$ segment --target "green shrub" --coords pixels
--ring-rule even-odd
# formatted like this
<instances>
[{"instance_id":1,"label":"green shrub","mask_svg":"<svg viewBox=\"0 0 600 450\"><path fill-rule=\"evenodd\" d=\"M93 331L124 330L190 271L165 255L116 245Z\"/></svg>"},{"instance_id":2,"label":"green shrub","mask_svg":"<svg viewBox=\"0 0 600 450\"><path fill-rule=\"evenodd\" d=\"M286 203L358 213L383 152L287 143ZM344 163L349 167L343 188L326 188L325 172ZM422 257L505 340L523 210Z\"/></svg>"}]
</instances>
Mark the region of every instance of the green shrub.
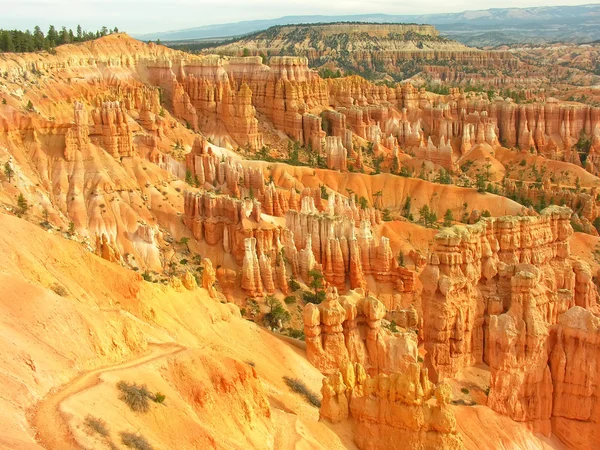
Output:
<instances>
[{"instance_id":1,"label":"green shrub","mask_svg":"<svg viewBox=\"0 0 600 450\"><path fill-rule=\"evenodd\" d=\"M267 306L269 306L270 310L264 317L265 324L273 328L281 328L282 325L290 320L291 316L289 312L285 310L280 301L271 296L267 296L266 301Z\"/></svg>"},{"instance_id":2,"label":"green shrub","mask_svg":"<svg viewBox=\"0 0 600 450\"><path fill-rule=\"evenodd\" d=\"M305 338L304 331L300 329L287 328L285 331L288 336L295 339L304 340Z\"/></svg>"},{"instance_id":3,"label":"green shrub","mask_svg":"<svg viewBox=\"0 0 600 450\"><path fill-rule=\"evenodd\" d=\"M146 281L151 282L152 280L152 278L148 271L146 271L142 274L142 278Z\"/></svg>"},{"instance_id":4,"label":"green shrub","mask_svg":"<svg viewBox=\"0 0 600 450\"><path fill-rule=\"evenodd\" d=\"M151 394L145 385L139 386L136 383L130 384L124 381L120 381L117 383L117 387L121 392L119 398L125 402L133 411L144 413L148 412L150 407L148 400L150 398Z\"/></svg>"},{"instance_id":5,"label":"green shrub","mask_svg":"<svg viewBox=\"0 0 600 450\"><path fill-rule=\"evenodd\" d=\"M287 296L286 298L285 296L284 302L287 306L288 305L296 303L296 297L294 296Z\"/></svg>"},{"instance_id":6,"label":"green shrub","mask_svg":"<svg viewBox=\"0 0 600 450\"><path fill-rule=\"evenodd\" d=\"M166 398L166 395L159 392L156 392L153 397L152 400L156 403L163 404Z\"/></svg>"},{"instance_id":7,"label":"green shrub","mask_svg":"<svg viewBox=\"0 0 600 450\"><path fill-rule=\"evenodd\" d=\"M470 390L469 392L469 389L465 388L461 388L461 392L464 394L469 394Z\"/></svg>"},{"instance_id":8,"label":"green shrub","mask_svg":"<svg viewBox=\"0 0 600 450\"><path fill-rule=\"evenodd\" d=\"M292 277L289 281L289 286L292 291L296 291L300 289L301 287L299 283L293 278Z\"/></svg>"},{"instance_id":9,"label":"green shrub","mask_svg":"<svg viewBox=\"0 0 600 450\"><path fill-rule=\"evenodd\" d=\"M316 407L321 407L321 401L318 396L307 387L304 382L296 378L292 378L285 376L283 378L286 384L292 391L300 394L304 396L307 401L312 405Z\"/></svg>"},{"instance_id":10,"label":"green shrub","mask_svg":"<svg viewBox=\"0 0 600 450\"><path fill-rule=\"evenodd\" d=\"M105 421L101 419L92 416L88 414L85 419L84 425L91 430L104 437L108 437L109 431Z\"/></svg>"},{"instance_id":11,"label":"green shrub","mask_svg":"<svg viewBox=\"0 0 600 450\"><path fill-rule=\"evenodd\" d=\"M325 299L325 291L318 291L316 295L312 292L308 291L303 291L302 293L302 297L304 301L304 302L308 303L319 304Z\"/></svg>"},{"instance_id":12,"label":"green shrub","mask_svg":"<svg viewBox=\"0 0 600 450\"><path fill-rule=\"evenodd\" d=\"M140 435L135 433L123 432L121 435L121 441L124 446L137 450L153 450L153 448L150 444L144 437Z\"/></svg>"}]
</instances>

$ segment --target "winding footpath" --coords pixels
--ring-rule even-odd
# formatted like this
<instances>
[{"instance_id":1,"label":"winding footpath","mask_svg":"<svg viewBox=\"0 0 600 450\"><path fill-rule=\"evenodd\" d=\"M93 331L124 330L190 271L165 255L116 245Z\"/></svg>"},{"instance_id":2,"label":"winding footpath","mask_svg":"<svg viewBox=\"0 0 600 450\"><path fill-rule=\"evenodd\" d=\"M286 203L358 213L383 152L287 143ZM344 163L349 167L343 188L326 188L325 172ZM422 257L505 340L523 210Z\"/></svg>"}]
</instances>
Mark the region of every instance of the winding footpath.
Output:
<instances>
[{"instance_id":1,"label":"winding footpath","mask_svg":"<svg viewBox=\"0 0 600 450\"><path fill-rule=\"evenodd\" d=\"M68 398L101 383L100 374L140 366L181 352L187 348L170 342L166 344L147 344L153 350L149 353L129 361L83 373L68 383L62 386L56 392L51 392L38 403L30 418L30 422L36 432L36 439L43 447L49 450L73 450L81 448L74 437L69 428L68 420L60 410L60 405Z\"/></svg>"}]
</instances>

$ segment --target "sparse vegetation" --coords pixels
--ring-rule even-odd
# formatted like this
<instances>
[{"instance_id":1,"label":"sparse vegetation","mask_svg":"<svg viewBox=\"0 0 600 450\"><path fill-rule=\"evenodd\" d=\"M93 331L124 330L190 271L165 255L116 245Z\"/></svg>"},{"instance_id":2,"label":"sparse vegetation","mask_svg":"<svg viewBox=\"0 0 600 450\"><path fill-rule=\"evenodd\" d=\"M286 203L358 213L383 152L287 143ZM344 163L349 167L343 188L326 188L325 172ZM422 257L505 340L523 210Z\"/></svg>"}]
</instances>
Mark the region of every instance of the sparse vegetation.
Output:
<instances>
[{"instance_id":1,"label":"sparse vegetation","mask_svg":"<svg viewBox=\"0 0 600 450\"><path fill-rule=\"evenodd\" d=\"M398 256L398 265L402 267L405 267L405 259L404 254L401 250Z\"/></svg>"},{"instance_id":2,"label":"sparse vegetation","mask_svg":"<svg viewBox=\"0 0 600 450\"><path fill-rule=\"evenodd\" d=\"M152 399L155 403L159 403L160 404L164 403L165 399L166 399L166 395L161 393L162 392L156 392L152 398Z\"/></svg>"},{"instance_id":3,"label":"sparse vegetation","mask_svg":"<svg viewBox=\"0 0 600 450\"><path fill-rule=\"evenodd\" d=\"M4 174L7 178L9 183L12 183L12 178L14 175L14 170L9 162L6 162L4 166Z\"/></svg>"},{"instance_id":4,"label":"sparse vegetation","mask_svg":"<svg viewBox=\"0 0 600 450\"><path fill-rule=\"evenodd\" d=\"M466 395L468 395L470 393L469 389L465 388L461 388L461 392Z\"/></svg>"},{"instance_id":5,"label":"sparse vegetation","mask_svg":"<svg viewBox=\"0 0 600 450\"><path fill-rule=\"evenodd\" d=\"M28 211L29 210L29 206L27 201L23 195L24 194L20 193L17 199L17 207L16 214L19 218L20 217L24 216Z\"/></svg>"},{"instance_id":6,"label":"sparse vegetation","mask_svg":"<svg viewBox=\"0 0 600 450\"><path fill-rule=\"evenodd\" d=\"M291 317L290 313L286 310L284 308L280 301L270 295L265 298L265 304L269 307L269 311L264 317L264 321L266 325L272 328L280 329L286 322L290 321Z\"/></svg>"},{"instance_id":7,"label":"sparse vegetation","mask_svg":"<svg viewBox=\"0 0 600 450\"><path fill-rule=\"evenodd\" d=\"M142 435L134 433L127 432L123 432L121 435L121 441L124 446L137 450L153 450L153 448L149 442Z\"/></svg>"},{"instance_id":8,"label":"sparse vegetation","mask_svg":"<svg viewBox=\"0 0 600 450\"><path fill-rule=\"evenodd\" d=\"M88 414L85 419L84 424L88 429L98 434L103 437L108 437L109 433L109 430L104 420L100 419Z\"/></svg>"},{"instance_id":9,"label":"sparse vegetation","mask_svg":"<svg viewBox=\"0 0 600 450\"><path fill-rule=\"evenodd\" d=\"M437 222L437 215L434 211L430 210L429 206L427 205L422 206L419 211L420 219L424 224L427 227Z\"/></svg>"},{"instance_id":10,"label":"sparse vegetation","mask_svg":"<svg viewBox=\"0 0 600 450\"><path fill-rule=\"evenodd\" d=\"M443 223L445 227L447 227L451 226L454 219L452 211L449 209L448 208L444 216L444 221Z\"/></svg>"},{"instance_id":11,"label":"sparse vegetation","mask_svg":"<svg viewBox=\"0 0 600 450\"><path fill-rule=\"evenodd\" d=\"M57 283L56 283L51 286L52 291L53 291L58 295L62 297L64 297L68 296L68 293L66 289L61 285Z\"/></svg>"},{"instance_id":12,"label":"sparse vegetation","mask_svg":"<svg viewBox=\"0 0 600 450\"><path fill-rule=\"evenodd\" d=\"M125 402L133 411L138 412L145 413L149 411L150 407L148 400L152 395L145 385L130 384L124 381L120 381L117 383L117 387L121 392L119 398Z\"/></svg>"},{"instance_id":13,"label":"sparse vegetation","mask_svg":"<svg viewBox=\"0 0 600 450\"><path fill-rule=\"evenodd\" d=\"M292 277L289 281L288 284L289 288L293 291L295 292L301 288L300 284Z\"/></svg>"},{"instance_id":14,"label":"sparse vegetation","mask_svg":"<svg viewBox=\"0 0 600 450\"><path fill-rule=\"evenodd\" d=\"M316 407L321 407L321 401L319 397L306 386L304 382L297 378L292 378L285 376L283 378L287 386L293 391L304 396L307 401L312 405Z\"/></svg>"}]
</instances>

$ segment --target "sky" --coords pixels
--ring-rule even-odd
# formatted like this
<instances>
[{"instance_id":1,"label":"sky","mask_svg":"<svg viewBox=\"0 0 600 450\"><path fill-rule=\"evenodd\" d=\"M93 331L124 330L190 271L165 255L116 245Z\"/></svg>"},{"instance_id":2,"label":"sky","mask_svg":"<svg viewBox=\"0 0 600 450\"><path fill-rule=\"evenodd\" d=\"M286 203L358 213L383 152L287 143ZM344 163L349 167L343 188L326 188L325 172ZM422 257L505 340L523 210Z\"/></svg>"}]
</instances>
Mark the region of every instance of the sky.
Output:
<instances>
[{"instance_id":1,"label":"sky","mask_svg":"<svg viewBox=\"0 0 600 450\"><path fill-rule=\"evenodd\" d=\"M408 2L401 0L217 0L0 0L0 29L31 29L38 24L45 31L50 24L75 29L78 23L86 30L98 30L104 25L112 29L116 26L122 31L134 34L183 29L205 25L236 22L247 20L270 19L288 15L329 15L374 13L397 14L418 14L456 12L477 9L542 6L575 5L596 2L577 0L483 0L476 2L464 0L424 0Z\"/></svg>"}]
</instances>

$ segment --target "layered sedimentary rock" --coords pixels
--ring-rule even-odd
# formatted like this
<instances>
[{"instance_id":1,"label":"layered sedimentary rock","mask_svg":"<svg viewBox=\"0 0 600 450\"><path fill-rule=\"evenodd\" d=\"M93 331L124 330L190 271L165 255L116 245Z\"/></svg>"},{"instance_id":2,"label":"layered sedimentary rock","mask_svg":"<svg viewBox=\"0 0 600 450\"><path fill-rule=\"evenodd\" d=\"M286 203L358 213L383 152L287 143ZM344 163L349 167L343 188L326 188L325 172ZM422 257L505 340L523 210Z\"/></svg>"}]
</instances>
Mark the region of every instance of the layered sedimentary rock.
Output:
<instances>
[{"instance_id":1,"label":"layered sedimentary rock","mask_svg":"<svg viewBox=\"0 0 600 450\"><path fill-rule=\"evenodd\" d=\"M354 440L361 450L406 448L415 449L464 449L461 436L456 431L456 420L453 413L448 406L451 396L451 391L448 385L442 384L434 387L427 378L427 371L415 363L408 363L400 372L369 377L360 363L347 363L339 370L324 378L322 390L323 399L320 409L320 417L335 423L351 418L354 423ZM435 398L435 404L429 400Z\"/></svg>"},{"instance_id":2,"label":"layered sedimentary rock","mask_svg":"<svg viewBox=\"0 0 600 450\"><path fill-rule=\"evenodd\" d=\"M579 307L573 307L559 319L558 326L552 329L549 347L551 351L549 362L553 386L552 417L552 432L571 448L590 450L600 447L600 367L598 363L600 356L600 319L589 311Z\"/></svg>"},{"instance_id":3,"label":"layered sedimentary rock","mask_svg":"<svg viewBox=\"0 0 600 450\"><path fill-rule=\"evenodd\" d=\"M121 256L114 242L110 242L106 234L96 235L96 246L95 253L99 256L108 261L113 262L120 263L121 259Z\"/></svg>"},{"instance_id":4,"label":"layered sedimentary rock","mask_svg":"<svg viewBox=\"0 0 600 450\"><path fill-rule=\"evenodd\" d=\"M353 199L348 200L334 194L330 195L322 213L314 206L314 197L303 197L303 203L300 211L288 210L286 217L286 226L292 232L297 249L305 249L310 236L310 250L316 262L322 265L326 281L340 289L345 289L347 276L349 279L351 288L365 287L365 276L372 275L377 281L394 283L400 292L412 292L414 288L414 273L399 266L392 254L388 239L384 237L377 239L373 234L371 227L381 222L379 211L372 209L361 209L356 206Z\"/></svg>"},{"instance_id":5,"label":"layered sedimentary rock","mask_svg":"<svg viewBox=\"0 0 600 450\"><path fill-rule=\"evenodd\" d=\"M575 305L589 306L593 304L596 294L589 277L577 276L578 272L589 272L582 263L577 263L571 258L567 239L573 232L569 222L571 211L563 207L553 207L545 209L539 217L504 217L482 220L473 226L455 226L436 234L434 249L428 264L422 272L425 346L428 352L426 360L434 377L439 378L455 375L459 369L484 361L484 336L487 332L486 316L507 312L510 305L510 282L519 264L534 264L541 270L543 283L554 292L564 292L560 299L568 307ZM559 308L552 306L552 323L556 321Z\"/></svg>"},{"instance_id":6,"label":"layered sedimentary rock","mask_svg":"<svg viewBox=\"0 0 600 450\"><path fill-rule=\"evenodd\" d=\"M538 216L486 218L471 226L456 226L437 234L434 250L421 276L423 284L424 346L427 351L426 363L435 379L454 376L462 368L482 362L489 363L491 374L488 406L528 426L535 431L548 435L555 429L562 429L562 440L568 443L577 441L568 430L574 429L586 434L586 443L598 438L594 431L598 419L597 411L590 407L577 416L570 405L572 392L579 403L591 405L597 398L597 368L584 368L585 376L576 375L574 370L566 371L567 359L575 366L593 356L597 350L596 318L598 297L589 266L570 255L568 239L573 232L569 220L572 213L567 207L549 207ZM564 336L577 336L575 348L571 338Z\"/></svg>"},{"instance_id":7,"label":"layered sedimentary rock","mask_svg":"<svg viewBox=\"0 0 600 450\"><path fill-rule=\"evenodd\" d=\"M65 136L65 145L64 156L67 161L71 161L75 160L78 154L86 154L90 144L88 124L88 115L84 105L82 103L76 102L74 106L74 123L72 127L70 127Z\"/></svg>"},{"instance_id":8,"label":"layered sedimentary rock","mask_svg":"<svg viewBox=\"0 0 600 450\"><path fill-rule=\"evenodd\" d=\"M593 448L600 440L598 429L600 411L597 407L600 374L595 363L600 346L598 330L599 320L591 311L580 306L571 306L569 293L563 290L556 293L543 284L540 271L532 265L521 265L512 280L511 306L507 313L490 316L489 333L489 362L491 371L490 392L488 403L490 407L520 422L524 422L534 430L549 435L551 431L558 435L570 448ZM594 310L597 305L586 305Z\"/></svg>"},{"instance_id":9,"label":"layered sedimentary rock","mask_svg":"<svg viewBox=\"0 0 600 450\"><path fill-rule=\"evenodd\" d=\"M203 262L202 283L202 287L207 290L211 298L216 298L216 291L214 286L216 279L216 275L211 260L207 258L204 258Z\"/></svg>"},{"instance_id":10,"label":"layered sedimentary rock","mask_svg":"<svg viewBox=\"0 0 600 450\"><path fill-rule=\"evenodd\" d=\"M93 111L92 116L94 122L90 134L91 141L104 148L110 154L115 157L129 157L133 156L133 140L132 133L129 126L126 112L122 104L118 102L103 102L101 107Z\"/></svg>"},{"instance_id":11,"label":"layered sedimentary rock","mask_svg":"<svg viewBox=\"0 0 600 450\"><path fill-rule=\"evenodd\" d=\"M288 289L283 273L288 273L279 252L284 252L293 274L309 283L309 272L315 268L321 269L327 282L343 290L347 289L347 280L351 288L366 287L366 277L370 275L378 282L392 283L400 293L412 293L415 288L415 273L397 264L387 238L376 238L370 227L381 222L380 212L374 209L358 209L352 200L347 200L336 194L332 194L324 205L318 190L305 189L298 203L294 189L287 195L271 183L265 187L260 172L255 184L251 175L255 173L228 161L219 162L222 172L218 179L225 183L230 172L234 173L233 179L237 180L238 176L245 175L248 187L257 186L258 197L263 202L248 199L240 200L223 195L217 196L209 192L198 194L186 192L184 196L184 221L196 239L205 241L210 245L221 244L225 253L232 253L237 263L242 266L248 252L254 252L257 259L262 282L270 293L275 288ZM188 156L187 164L194 169L195 177L208 182L201 174L206 172L206 167L212 167L210 173L217 173L210 152L193 150ZM276 226L260 217L263 212L270 215L285 216L285 225ZM258 240L254 251L245 246L244 239L253 237ZM248 289L252 296L259 295L263 290L252 287L257 283L248 283ZM323 212L314 204L317 199ZM299 206L300 211L291 209ZM230 189L235 192L233 185Z\"/></svg>"},{"instance_id":12,"label":"layered sedimentary rock","mask_svg":"<svg viewBox=\"0 0 600 450\"><path fill-rule=\"evenodd\" d=\"M336 136L327 136L325 142L325 151L327 168L334 170L347 171L347 152L343 145L340 137Z\"/></svg>"},{"instance_id":13,"label":"layered sedimentary rock","mask_svg":"<svg viewBox=\"0 0 600 450\"><path fill-rule=\"evenodd\" d=\"M547 359L548 351L547 347L550 324L556 321L556 315L565 311L568 305L568 296L553 293L549 288L543 285L541 271L531 264L521 264L516 268L517 273L511 278L510 308L507 312L498 316L492 314L489 319L488 346L489 350L487 358L491 371L490 392L487 406L520 422L526 422L536 431L548 435L551 429L550 418L552 407L552 381Z\"/></svg>"},{"instance_id":14,"label":"layered sedimentary rock","mask_svg":"<svg viewBox=\"0 0 600 450\"><path fill-rule=\"evenodd\" d=\"M386 308L380 301L371 296L366 296L362 290L353 291L339 299L336 289L330 287L327 291L325 301L318 305L307 304L304 311L304 329L307 346L306 350L309 361L323 373L332 373L350 363L360 363L369 374L390 373L399 370L409 362L416 362L418 357L416 337L413 332L402 332L393 334L381 327L381 321L386 315Z\"/></svg>"},{"instance_id":15,"label":"layered sedimentary rock","mask_svg":"<svg viewBox=\"0 0 600 450\"><path fill-rule=\"evenodd\" d=\"M575 145L581 136L592 137L600 125L600 110L596 107L561 103L549 97L542 102L521 105L498 97L492 100L481 94L466 94L453 87L445 96L434 95L407 83L393 87L376 85L356 76L324 80L308 67L307 58L273 56L266 66L258 56L219 59L215 56L206 56L183 61L147 61L151 81L169 91L175 116L189 123L198 122L200 127L212 130L220 123L237 145L258 148L262 145L262 137L257 126L256 110L265 115L277 129L283 131L292 139L318 152L325 150L329 167L337 170L343 166L340 146L331 138L340 137L347 152L353 151L352 135L357 136L394 151L396 140L404 152L435 163L449 170L456 170L457 158L479 144L495 147L501 145L539 153L549 158L581 164ZM598 172L597 145L593 144L585 167L592 173ZM499 53L490 61L513 60Z\"/></svg>"}]
</instances>

